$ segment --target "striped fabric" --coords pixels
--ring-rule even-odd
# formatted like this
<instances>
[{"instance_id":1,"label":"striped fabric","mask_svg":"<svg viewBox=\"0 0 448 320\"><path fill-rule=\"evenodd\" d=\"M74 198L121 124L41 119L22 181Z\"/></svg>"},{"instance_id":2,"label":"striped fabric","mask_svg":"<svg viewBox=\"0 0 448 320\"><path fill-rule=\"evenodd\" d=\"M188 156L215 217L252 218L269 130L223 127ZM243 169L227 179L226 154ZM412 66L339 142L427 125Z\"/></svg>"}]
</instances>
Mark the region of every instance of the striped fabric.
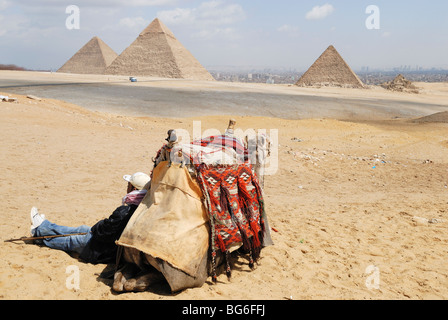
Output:
<instances>
[{"instance_id":1,"label":"striped fabric","mask_svg":"<svg viewBox=\"0 0 448 320\"><path fill-rule=\"evenodd\" d=\"M183 155L187 157L190 163L197 165L203 163L211 165L229 164L241 164L245 162L247 158L247 150L239 139L224 135L219 135L217 136L213 136L194 141L190 144L179 145L174 148L174 154L181 150Z\"/></svg>"},{"instance_id":2,"label":"striped fabric","mask_svg":"<svg viewBox=\"0 0 448 320\"><path fill-rule=\"evenodd\" d=\"M240 140L234 137L229 136L225 135L219 135L215 136L212 136L204 138L198 141L194 141L193 144L198 145L198 144L204 147L216 147L229 148L233 148L238 155L243 155L246 151L244 146Z\"/></svg>"},{"instance_id":3,"label":"striped fabric","mask_svg":"<svg viewBox=\"0 0 448 320\"><path fill-rule=\"evenodd\" d=\"M122 199L122 205L136 205L138 206L145 196L147 192L146 188L142 190L136 190L129 193Z\"/></svg>"}]
</instances>

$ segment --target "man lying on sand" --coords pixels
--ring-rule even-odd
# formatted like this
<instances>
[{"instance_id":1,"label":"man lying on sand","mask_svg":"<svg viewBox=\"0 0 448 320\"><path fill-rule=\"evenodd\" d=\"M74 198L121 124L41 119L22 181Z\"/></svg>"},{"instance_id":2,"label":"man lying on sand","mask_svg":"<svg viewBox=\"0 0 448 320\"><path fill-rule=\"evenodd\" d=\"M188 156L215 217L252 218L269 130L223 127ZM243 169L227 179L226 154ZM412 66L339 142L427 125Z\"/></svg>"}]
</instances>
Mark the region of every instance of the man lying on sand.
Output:
<instances>
[{"instance_id":1,"label":"man lying on sand","mask_svg":"<svg viewBox=\"0 0 448 320\"><path fill-rule=\"evenodd\" d=\"M128 182L127 187L127 194L122 201L122 206L118 207L108 218L100 221L91 227L84 225L77 227L60 226L45 219L44 215L39 213L37 208L33 207L31 210L31 233L33 237L38 237L64 235L73 235L71 236L58 237L41 240L34 240L38 244L43 244L51 248L79 254L79 258L86 262L94 264L114 262L116 257L117 249L115 242L120 236L132 215L144 197L147 192L146 186L151 180L147 174L140 172L130 175L125 175L123 178Z\"/></svg>"}]
</instances>

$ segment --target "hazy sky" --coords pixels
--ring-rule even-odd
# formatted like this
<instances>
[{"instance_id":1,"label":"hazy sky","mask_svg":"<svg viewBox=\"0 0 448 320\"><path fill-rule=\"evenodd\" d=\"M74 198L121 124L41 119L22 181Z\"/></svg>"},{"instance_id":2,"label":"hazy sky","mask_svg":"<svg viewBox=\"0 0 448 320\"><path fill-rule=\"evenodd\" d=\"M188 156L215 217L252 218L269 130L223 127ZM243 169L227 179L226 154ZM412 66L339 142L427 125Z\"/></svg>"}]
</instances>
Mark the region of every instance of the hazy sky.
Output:
<instances>
[{"instance_id":1,"label":"hazy sky","mask_svg":"<svg viewBox=\"0 0 448 320\"><path fill-rule=\"evenodd\" d=\"M333 44L353 69L357 70L364 66L372 68L388 68L404 65L448 68L448 0L392 0L331 0L325 1L275 0L126 0L0 0L0 63L17 65L33 69L58 69L78 50L94 36L98 36L119 54L134 41L137 35L157 16L170 28L177 38L205 67L224 66L285 67L302 71L308 68L329 45ZM68 5L76 5L79 9L79 29L67 29L67 18L72 26L71 12L65 13ZM367 29L366 20L375 12L365 13L368 5L376 5L379 10L379 20L369 20L370 25L379 21L379 29Z\"/></svg>"}]
</instances>

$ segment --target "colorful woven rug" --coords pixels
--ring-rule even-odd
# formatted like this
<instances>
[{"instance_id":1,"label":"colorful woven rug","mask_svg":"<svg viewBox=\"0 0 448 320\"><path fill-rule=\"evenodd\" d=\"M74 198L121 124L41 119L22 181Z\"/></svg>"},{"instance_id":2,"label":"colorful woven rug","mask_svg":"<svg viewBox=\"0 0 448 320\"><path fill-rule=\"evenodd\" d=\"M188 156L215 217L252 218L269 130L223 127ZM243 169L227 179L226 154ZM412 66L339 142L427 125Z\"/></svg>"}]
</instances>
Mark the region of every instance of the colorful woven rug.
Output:
<instances>
[{"instance_id":1,"label":"colorful woven rug","mask_svg":"<svg viewBox=\"0 0 448 320\"><path fill-rule=\"evenodd\" d=\"M265 229L263 195L251 163L245 162L236 164L224 165L195 164L196 171L198 180L203 192L210 220L211 232L212 277L216 282L216 254L219 249L225 256L227 265L226 272L229 278L231 274L229 259L230 252L241 247L244 251L249 253L249 264L252 269L260 255L262 239ZM215 138L203 140L201 145L207 147L219 140L215 146L221 148L228 148L229 146L239 153L245 153L244 146L242 150L238 142L224 145L219 143L225 139Z\"/></svg>"}]
</instances>

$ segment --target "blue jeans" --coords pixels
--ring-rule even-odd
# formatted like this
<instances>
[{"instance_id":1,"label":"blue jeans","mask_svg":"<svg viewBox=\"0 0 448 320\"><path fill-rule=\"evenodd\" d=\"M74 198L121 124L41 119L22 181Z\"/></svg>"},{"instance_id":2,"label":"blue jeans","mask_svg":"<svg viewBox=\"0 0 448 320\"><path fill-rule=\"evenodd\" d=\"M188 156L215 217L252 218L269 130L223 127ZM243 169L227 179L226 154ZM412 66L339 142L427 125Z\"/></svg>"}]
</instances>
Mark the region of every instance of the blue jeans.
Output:
<instances>
[{"instance_id":1,"label":"blue jeans","mask_svg":"<svg viewBox=\"0 0 448 320\"><path fill-rule=\"evenodd\" d=\"M68 252L75 252L80 254L84 248L88 243L91 239L92 235L90 231L91 227L83 225L78 227L72 227L60 226L53 223L47 220L44 220L41 225L34 230L34 236L37 237L45 236L60 235L82 233L88 233L85 235L79 235L46 239L42 240L38 240L35 242L42 244L42 243L51 248L61 250Z\"/></svg>"}]
</instances>

